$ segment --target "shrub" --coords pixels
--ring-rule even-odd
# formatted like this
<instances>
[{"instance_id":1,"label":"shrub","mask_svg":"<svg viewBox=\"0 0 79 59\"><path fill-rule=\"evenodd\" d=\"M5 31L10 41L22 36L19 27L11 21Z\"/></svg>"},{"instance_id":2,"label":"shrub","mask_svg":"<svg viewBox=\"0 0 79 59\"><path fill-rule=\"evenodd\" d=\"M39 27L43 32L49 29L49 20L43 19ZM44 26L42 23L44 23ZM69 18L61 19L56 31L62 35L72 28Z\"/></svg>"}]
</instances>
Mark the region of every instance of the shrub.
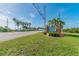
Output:
<instances>
[{"instance_id":1,"label":"shrub","mask_svg":"<svg viewBox=\"0 0 79 59\"><path fill-rule=\"evenodd\" d=\"M63 29L64 32L75 33L79 33L79 28L71 28L67 29Z\"/></svg>"},{"instance_id":2,"label":"shrub","mask_svg":"<svg viewBox=\"0 0 79 59\"><path fill-rule=\"evenodd\" d=\"M49 32L49 34L48 32L49 36L60 37L60 33L54 32Z\"/></svg>"},{"instance_id":3,"label":"shrub","mask_svg":"<svg viewBox=\"0 0 79 59\"><path fill-rule=\"evenodd\" d=\"M15 30L9 29L11 28L1 27L0 25L0 32L13 32Z\"/></svg>"},{"instance_id":4,"label":"shrub","mask_svg":"<svg viewBox=\"0 0 79 59\"><path fill-rule=\"evenodd\" d=\"M42 33L45 35L48 33L44 32Z\"/></svg>"},{"instance_id":5,"label":"shrub","mask_svg":"<svg viewBox=\"0 0 79 59\"><path fill-rule=\"evenodd\" d=\"M63 37L65 35L63 33L53 32L49 32L49 34L48 32L49 36L59 37Z\"/></svg>"}]
</instances>

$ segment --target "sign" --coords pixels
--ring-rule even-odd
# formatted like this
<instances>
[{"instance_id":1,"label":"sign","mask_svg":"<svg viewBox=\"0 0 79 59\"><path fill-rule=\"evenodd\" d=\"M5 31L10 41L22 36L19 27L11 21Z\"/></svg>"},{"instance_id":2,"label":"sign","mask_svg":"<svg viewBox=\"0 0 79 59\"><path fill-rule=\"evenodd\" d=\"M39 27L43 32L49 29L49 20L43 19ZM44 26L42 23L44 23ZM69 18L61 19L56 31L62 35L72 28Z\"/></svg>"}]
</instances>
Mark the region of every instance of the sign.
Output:
<instances>
[{"instance_id":1,"label":"sign","mask_svg":"<svg viewBox=\"0 0 79 59\"><path fill-rule=\"evenodd\" d=\"M48 32L56 32L56 30L54 26L48 26Z\"/></svg>"}]
</instances>

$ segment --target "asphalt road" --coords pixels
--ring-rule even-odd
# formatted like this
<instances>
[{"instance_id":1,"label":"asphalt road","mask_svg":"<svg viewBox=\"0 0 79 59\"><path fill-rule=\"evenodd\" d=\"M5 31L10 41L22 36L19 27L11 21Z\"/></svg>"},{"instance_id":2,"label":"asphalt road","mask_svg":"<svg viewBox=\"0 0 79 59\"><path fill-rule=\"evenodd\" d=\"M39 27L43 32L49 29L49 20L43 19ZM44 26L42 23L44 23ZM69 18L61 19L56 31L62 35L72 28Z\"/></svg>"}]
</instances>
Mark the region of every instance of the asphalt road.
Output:
<instances>
[{"instance_id":1,"label":"asphalt road","mask_svg":"<svg viewBox=\"0 0 79 59\"><path fill-rule=\"evenodd\" d=\"M39 32L40 31L31 31L27 32L0 32L0 41L5 41L14 39L20 37L25 36L32 35Z\"/></svg>"}]
</instances>

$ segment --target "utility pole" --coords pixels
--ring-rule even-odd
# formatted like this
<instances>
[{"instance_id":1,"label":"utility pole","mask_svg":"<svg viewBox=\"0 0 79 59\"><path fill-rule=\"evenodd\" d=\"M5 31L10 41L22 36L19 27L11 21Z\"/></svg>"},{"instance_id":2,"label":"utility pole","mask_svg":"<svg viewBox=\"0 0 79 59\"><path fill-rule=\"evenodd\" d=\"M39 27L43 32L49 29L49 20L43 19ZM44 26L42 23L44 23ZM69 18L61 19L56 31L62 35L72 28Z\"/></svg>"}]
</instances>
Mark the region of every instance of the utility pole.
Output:
<instances>
[{"instance_id":1,"label":"utility pole","mask_svg":"<svg viewBox=\"0 0 79 59\"><path fill-rule=\"evenodd\" d=\"M46 5L44 3L44 32L47 32L46 20Z\"/></svg>"},{"instance_id":2,"label":"utility pole","mask_svg":"<svg viewBox=\"0 0 79 59\"><path fill-rule=\"evenodd\" d=\"M8 33L8 19L7 17L6 24L7 26L6 27Z\"/></svg>"},{"instance_id":3,"label":"utility pole","mask_svg":"<svg viewBox=\"0 0 79 59\"><path fill-rule=\"evenodd\" d=\"M6 22L7 24L7 30L8 28L8 17Z\"/></svg>"},{"instance_id":4,"label":"utility pole","mask_svg":"<svg viewBox=\"0 0 79 59\"><path fill-rule=\"evenodd\" d=\"M44 26L46 29L46 5L44 5Z\"/></svg>"},{"instance_id":5,"label":"utility pole","mask_svg":"<svg viewBox=\"0 0 79 59\"><path fill-rule=\"evenodd\" d=\"M44 7L43 12L44 12L43 14L41 10L40 12L38 5L34 3L33 4L33 5L37 11L44 21L44 29L46 32L46 5L44 3L44 6L43 9Z\"/></svg>"}]
</instances>

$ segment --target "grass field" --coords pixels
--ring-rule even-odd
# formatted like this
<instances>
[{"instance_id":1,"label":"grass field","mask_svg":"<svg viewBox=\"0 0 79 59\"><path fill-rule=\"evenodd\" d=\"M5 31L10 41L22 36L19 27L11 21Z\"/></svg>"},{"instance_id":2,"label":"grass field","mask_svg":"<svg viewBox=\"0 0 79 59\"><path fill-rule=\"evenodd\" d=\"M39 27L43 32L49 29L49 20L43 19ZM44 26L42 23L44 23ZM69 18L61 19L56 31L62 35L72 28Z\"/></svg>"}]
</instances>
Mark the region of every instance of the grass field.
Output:
<instances>
[{"instance_id":1,"label":"grass field","mask_svg":"<svg viewBox=\"0 0 79 59\"><path fill-rule=\"evenodd\" d=\"M78 55L79 55L79 37L77 36L78 37L74 36L75 37L71 36L59 37L49 37L45 35L42 34L44 33L39 33L29 36L27 36L19 38L16 39L3 42L0 42L0 55L19 55L23 56L21 55L32 56L40 56L38 55L43 56L60 56L58 55L63 56L65 55L66 56L72 55L70 56L75 55L73 56Z\"/></svg>"}]
</instances>

